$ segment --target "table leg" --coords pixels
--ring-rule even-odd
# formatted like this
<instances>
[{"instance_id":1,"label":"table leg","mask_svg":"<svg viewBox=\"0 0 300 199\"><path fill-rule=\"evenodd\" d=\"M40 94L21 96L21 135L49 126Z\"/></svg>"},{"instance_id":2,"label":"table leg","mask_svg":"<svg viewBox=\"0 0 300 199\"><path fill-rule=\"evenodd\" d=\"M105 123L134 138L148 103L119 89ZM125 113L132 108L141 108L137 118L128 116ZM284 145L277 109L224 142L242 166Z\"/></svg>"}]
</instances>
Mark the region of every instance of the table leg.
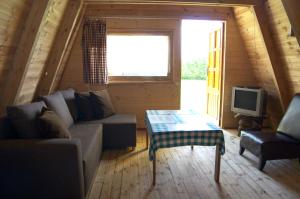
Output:
<instances>
[{"instance_id":1,"label":"table leg","mask_svg":"<svg viewBox=\"0 0 300 199\"><path fill-rule=\"evenodd\" d=\"M216 145L215 158L215 169L214 178L217 183L219 183L220 169L220 163L221 157L219 149L220 149L220 145L218 144Z\"/></svg>"},{"instance_id":2,"label":"table leg","mask_svg":"<svg viewBox=\"0 0 300 199\"><path fill-rule=\"evenodd\" d=\"M155 186L156 182L156 154L154 151L153 158L152 162L153 160L153 186Z\"/></svg>"},{"instance_id":3,"label":"table leg","mask_svg":"<svg viewBox=\"0 0 300 199\"><path fill-rule=\"evenodd\" d=\"M148 133L146 129L145 133L146 131L146 149L148 149L149 141Z\"/></svg>"}]
</instances>

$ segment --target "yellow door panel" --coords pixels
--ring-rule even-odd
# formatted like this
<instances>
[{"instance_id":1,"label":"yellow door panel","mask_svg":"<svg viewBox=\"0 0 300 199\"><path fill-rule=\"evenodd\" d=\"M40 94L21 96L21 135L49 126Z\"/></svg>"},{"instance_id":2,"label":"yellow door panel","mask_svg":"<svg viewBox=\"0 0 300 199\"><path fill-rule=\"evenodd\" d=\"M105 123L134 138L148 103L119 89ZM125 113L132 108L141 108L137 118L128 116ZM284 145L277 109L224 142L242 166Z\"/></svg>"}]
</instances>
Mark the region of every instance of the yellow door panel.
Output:
<instances>
[{"instance_id":1,"label":"yellow door panel","mask_svg":"<svg viewBox=\"0 0 300 199\"><path fill-rule=\"evenodd\" d=\"M220 105L221 87L221 80L222 58L223 54L222 49L222 38L223 30L222 28L218 28L210 33L209 38L209 55L208 59L207 88L207 114L213 117L217 120L219 120Z\"/></svg>"}]
</instances>

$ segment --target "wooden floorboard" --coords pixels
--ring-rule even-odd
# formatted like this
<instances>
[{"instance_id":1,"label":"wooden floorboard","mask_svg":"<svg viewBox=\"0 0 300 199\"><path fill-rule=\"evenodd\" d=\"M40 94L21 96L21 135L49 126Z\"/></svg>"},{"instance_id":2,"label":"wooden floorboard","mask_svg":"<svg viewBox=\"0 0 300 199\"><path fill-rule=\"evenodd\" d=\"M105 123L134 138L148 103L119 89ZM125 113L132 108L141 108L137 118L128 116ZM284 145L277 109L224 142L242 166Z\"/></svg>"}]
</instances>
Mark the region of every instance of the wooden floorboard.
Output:
<instances>
[{"instance_id":1,"label":"wooden floorboard","mask_svg":"<svg viewBox=\"0 0 300 199\"><path fill-rule=\"evenodd\" d=\"M157 153L157 173L156 186L152 187L152 163L148 158L148 152L145 148L145 131L139 130L137 133L137 147L133 150L116 150L104 151L93 186L89 195L89 199L126 198L147 198L160 199L169 198L173 199L180 198L197 198L210 199L220 198L271 199L275 198L284 199L293 199L300 198L300 165L298 160L284 160L268 161L262 173L256 168L258 159L247 151L245 151L243 156L238 155L239 147L239 138L233 130L224 131L225 137L226 153L221 159L220 185L214 182L214 167L215 147L195 146L193 150L188 146L165 149L159 149Z\"/></svg>"}]
</instances>

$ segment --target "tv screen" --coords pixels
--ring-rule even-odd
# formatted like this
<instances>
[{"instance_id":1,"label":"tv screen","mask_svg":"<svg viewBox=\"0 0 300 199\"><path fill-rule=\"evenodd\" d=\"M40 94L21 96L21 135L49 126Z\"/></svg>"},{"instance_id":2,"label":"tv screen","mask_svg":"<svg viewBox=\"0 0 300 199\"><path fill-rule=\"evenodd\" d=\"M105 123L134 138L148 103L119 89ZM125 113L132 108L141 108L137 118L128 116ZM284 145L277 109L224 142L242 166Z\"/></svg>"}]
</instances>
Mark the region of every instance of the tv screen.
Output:
<instances>
[{"instance_id":1,"label":"tv screen","mask_svg":"<svg viewBox=\"0 0 300 199\"><path fill-rule=\"evenodd\" d=\"M231 110L236 113L240 113L239 114L251 116L258 117L262 115L264 111L265 103L265 99L266 95L265 91L261 88L256 88L250 87L252 88L246 87L239 87L237 86L232 88L232 93Z\"/></svg>"},{"instance_id":2,"label":"tv screen","mask_svg":"<svg viewBox=\"0 0 300 199\"><path fill-rule=\"evenodd\" d=\"M234 107L244 109L255 111L256 111L257 94L258 93L254 91L236 90L235 92L235 96Z\"/></svg>"}]
</instances>

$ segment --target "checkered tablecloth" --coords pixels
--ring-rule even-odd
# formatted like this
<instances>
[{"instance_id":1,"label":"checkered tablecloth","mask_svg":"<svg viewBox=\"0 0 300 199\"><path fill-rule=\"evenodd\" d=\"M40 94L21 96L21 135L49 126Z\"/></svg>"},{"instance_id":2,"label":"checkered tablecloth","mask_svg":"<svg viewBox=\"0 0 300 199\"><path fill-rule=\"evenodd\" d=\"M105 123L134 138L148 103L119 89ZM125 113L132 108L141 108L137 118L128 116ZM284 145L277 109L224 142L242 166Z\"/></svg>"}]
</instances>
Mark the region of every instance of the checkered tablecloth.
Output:
<instances>
[{"instance_id":1,"label":"checkered tablecloth","mask_svg":"<svg viewBox=\"0 0 300 199\"><path fill-rule=\"evenodd\" d=\"M212 123L206 121L199 113L191 111L154 110L147 110L145 116L145 122L148 133L150 137L149 155L149 159L153 161L154 153L160 148L167 148L179 146L191 145L214 146L218 144L221 145L219 149L222 156L225 152L225 145L223 131Z\"/></svg>"}]
</instances>

